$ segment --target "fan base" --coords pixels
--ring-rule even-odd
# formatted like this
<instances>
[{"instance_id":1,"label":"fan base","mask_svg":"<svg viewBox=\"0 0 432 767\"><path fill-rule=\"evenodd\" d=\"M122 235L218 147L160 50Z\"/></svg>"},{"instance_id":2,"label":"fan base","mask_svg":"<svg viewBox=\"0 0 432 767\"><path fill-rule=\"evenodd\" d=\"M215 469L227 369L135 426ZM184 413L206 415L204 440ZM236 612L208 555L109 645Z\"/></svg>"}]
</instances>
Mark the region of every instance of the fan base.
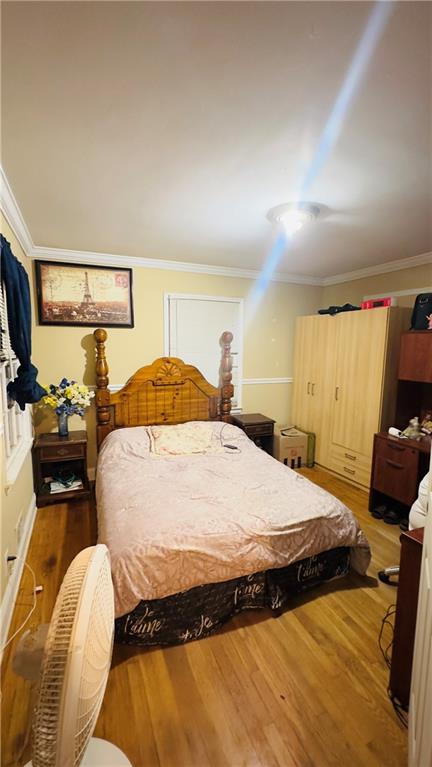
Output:
<instances>
[{"instance_id":1,"label":"fan base","mask_svg":"<svg viewBox=\"0 0 432 767\"><path fill-rule=\"evenodd\" d=\"M81 763L81 767L132 767L130 762L119 748L108 741L97 738L91 738ZM29 762L25 767L32 767L32 762Z\"/></svg>"}]
</instances>

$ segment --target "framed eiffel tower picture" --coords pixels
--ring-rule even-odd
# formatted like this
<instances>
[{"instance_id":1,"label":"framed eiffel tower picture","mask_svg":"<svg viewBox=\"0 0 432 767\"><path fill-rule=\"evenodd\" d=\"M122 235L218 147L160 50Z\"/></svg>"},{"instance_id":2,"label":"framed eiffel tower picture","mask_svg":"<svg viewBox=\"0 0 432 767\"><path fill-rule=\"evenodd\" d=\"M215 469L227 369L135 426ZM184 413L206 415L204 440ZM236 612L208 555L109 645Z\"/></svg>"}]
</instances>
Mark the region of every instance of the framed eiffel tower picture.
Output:
<instances>
[{"instance_id":1,"label":"framed eiffel tower picture","mask_svg":"<svg viewBox=\"0 0 432 767\"><path fill-rule=\"evenodd\" d=\"M134 327L132 288L132 269L102 266L74 264L46 261L36 261L36 281L39 323L44 325L126 327Z\"/></svg>"}]
</instances>

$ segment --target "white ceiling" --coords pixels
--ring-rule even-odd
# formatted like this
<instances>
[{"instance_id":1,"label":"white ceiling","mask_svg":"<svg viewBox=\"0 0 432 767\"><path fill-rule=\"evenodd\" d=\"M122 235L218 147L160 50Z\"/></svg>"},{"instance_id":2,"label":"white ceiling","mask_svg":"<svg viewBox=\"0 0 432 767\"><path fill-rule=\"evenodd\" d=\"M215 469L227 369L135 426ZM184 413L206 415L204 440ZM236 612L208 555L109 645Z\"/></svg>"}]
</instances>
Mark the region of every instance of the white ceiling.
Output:
<instances>
[{"instance_id":1,"label":"white ceiling","mask_svg":"<svg viewBox=\"0 0 432 767\"><path fill-rule=\"evenodd\" d=\"M2 2L2 164L36 245L257 269L261 267L271 247L272 229L265 216L270 207L295 199L373 7L368 2ZM337 142L308 190L308 199L327 207L327 214L296 240L295 246L286 250L276 270L323 277L432 251L432 2L402 2L395 5L350 106Z\"/></svg>"}]
</instances>

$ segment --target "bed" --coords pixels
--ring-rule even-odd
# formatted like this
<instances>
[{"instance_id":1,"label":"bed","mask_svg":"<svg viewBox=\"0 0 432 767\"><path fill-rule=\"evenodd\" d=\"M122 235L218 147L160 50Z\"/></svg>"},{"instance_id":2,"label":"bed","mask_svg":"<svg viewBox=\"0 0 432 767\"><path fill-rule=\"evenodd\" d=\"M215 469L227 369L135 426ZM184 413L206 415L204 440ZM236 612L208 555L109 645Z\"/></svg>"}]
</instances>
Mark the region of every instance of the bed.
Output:
<instances>
[{"instance_id":1,"label":"bed","mask_svg":"<svg viewBox=\"0 0 432 767\"><path fill-rule=\"evenodd\" d=\"M105 352L106 330L95 330L97 387L96 391L98 458L96 489L99 541L107 544L110 554L115 595L116 641L145 646L178 644L210 635L241 610L266 608L279 613L289 605L292 595L348 573L351 568L365 575L370 559L369 545L352 512L330 494L266 454L230 421L232 389L231 376L230 332L222 335L221 389L211 386L197 369L176 358L161 358L137 371L120 391L111 394L108 387L108 366Z\"/></svg>"}]
</instances>

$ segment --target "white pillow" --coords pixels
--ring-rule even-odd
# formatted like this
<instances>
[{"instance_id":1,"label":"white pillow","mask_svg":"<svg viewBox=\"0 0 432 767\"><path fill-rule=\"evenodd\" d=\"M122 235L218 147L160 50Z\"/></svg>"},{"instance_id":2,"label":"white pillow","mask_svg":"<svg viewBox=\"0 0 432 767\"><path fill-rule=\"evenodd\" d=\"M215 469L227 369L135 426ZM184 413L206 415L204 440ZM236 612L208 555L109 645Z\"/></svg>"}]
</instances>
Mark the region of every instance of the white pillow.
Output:
<instances>
[{"instance_id":1,"label":"white pillow","mask_svg":"<svg viewBox=\"0 0 432 767\"><path fill-rule=\"evenodd\" d=\"M188 422L188 423L169 426L152 426L148 429L150 437L150 451L158 456L183 455L208 452L212 447L212 441L213 431L212 424L205 422Z\"/></svg>"}]
</instances>

